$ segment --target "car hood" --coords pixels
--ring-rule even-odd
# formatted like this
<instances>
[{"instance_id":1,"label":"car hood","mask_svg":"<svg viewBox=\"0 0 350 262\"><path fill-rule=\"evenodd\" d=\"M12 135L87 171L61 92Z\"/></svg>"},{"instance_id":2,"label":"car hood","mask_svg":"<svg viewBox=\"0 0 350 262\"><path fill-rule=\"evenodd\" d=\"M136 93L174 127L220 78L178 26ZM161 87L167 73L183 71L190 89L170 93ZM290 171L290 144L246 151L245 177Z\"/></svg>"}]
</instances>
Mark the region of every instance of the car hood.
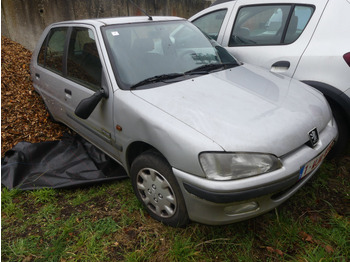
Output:
<instances>
[{"instance_id":1,"label":"car hood","mask_svg":"<svg viewBox=\"0 0 350 262\"><path fill-rule=\"evenodd\" d=\"M323 96L317 91L295 80L260 69L250 65L245 65L230 69L155 88L132 91L135 95L174 117L220 145L226 151L263 152L281 156L301 146L309 140L308 132L316 127L320 133L331 119L330 110Z\"/></svg>"}]
</instances>

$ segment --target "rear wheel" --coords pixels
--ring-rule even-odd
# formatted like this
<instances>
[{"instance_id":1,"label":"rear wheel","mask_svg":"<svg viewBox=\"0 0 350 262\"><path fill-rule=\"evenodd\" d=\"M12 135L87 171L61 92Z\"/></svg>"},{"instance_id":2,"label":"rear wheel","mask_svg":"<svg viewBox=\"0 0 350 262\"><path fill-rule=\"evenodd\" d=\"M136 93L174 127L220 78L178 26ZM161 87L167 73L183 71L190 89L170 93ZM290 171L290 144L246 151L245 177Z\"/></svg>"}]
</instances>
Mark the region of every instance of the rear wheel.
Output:
<instances>
[{"instance_id":1,"label":"rear wheel","mask_svg":"<svg viewBox=\"0 0 350 262\"><path fill-rule=\"evenodd\" d=\"M185 203L179 186L174 176L170 165L160 154L154 151L147 151L136 158L132 164L131 169L131 176L133 188L137 197L142 203L149 213L151 217L167 225L175 227L180 227L186 225L189 221Z\"/></svg>"}]
</instances>

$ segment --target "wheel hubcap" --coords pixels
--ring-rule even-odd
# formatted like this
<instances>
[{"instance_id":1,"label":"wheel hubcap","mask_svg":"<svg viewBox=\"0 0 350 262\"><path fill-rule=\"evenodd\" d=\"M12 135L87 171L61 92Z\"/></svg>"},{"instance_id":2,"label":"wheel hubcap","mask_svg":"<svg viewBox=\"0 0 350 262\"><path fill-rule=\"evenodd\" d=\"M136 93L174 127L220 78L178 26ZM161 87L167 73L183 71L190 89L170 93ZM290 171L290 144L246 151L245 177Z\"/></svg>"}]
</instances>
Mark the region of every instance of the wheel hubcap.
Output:
<instances>
[{"instance_id":1,"label":"wheel hubcap","mask_svg":"<svg viewBox=\"0 0 350 262\"><path fill-rule=\"evenodd\" d=\"M153 169L149 168L144 169L140 170L137 176L137 187L141 197L146 206L155 214L159 216L164 218L168 218L174 215L176 211L176 198L173 190L171 186L167 180L160 173Z\"/></svg>"}]
</instances>

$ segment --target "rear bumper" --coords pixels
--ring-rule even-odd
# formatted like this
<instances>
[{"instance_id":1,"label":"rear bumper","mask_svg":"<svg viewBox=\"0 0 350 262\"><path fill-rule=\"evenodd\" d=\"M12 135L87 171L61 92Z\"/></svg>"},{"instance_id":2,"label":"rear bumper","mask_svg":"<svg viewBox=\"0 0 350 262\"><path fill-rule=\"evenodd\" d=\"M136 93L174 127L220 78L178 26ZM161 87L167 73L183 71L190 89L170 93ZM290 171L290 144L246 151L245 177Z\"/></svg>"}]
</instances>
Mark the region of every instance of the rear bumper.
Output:
<instances>
[{"instance_id":1,"label":"rear bumper","mask_svg":"<svg viewBox=\"0 0 350 262\"><path fill-rule=\"evenodd\" d=\"M177 179L181 188L186 204L187 209L190 219L197 222L214 225L225 224L236 222L254 217L264 213L276 207L288 199L310 179L316 172L321 164L314 170L304 178L299 179L300 168L309 161L322 153L327 147L337 136L337 127L329 125L321 133L318 145L314 148L304 145L298 149L287 155L280 158L283 165L282 168L273 172L257 176L244 179L227 181L215 181L189 174L177 169L173 168L173 172Z\"/></svg>"}]
</instances>

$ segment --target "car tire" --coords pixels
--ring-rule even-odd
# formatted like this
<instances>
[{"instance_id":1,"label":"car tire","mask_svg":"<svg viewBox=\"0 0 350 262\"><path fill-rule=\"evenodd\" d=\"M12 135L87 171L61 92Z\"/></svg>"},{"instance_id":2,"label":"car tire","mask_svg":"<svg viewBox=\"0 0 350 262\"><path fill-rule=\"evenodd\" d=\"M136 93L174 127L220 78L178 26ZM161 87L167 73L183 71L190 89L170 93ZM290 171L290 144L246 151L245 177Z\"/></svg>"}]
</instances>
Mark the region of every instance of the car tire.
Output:
<instances>
[{"instance_id":1,"label":"car tire","mask_svg":"<svg viewBox=\"0 0 350 262\"><path fill-rule=\"evenodd\" d=\"M346 118L342 111L338 106L333 103L330 103L334 118L338 128L338 138L334 146L330 152L327 157L330 159L339 156L345 152L348 146L349 140L349 138L350 128Z\"/></svg>"},{"instance_id":2,"label":"car tire","mask_svg":"<svg viewBox=\"0 0 350 262\"><path fill-rule=\"evenodd\" d=\"M155 151L151 150L139 155L133 162L130 171L133 189L137 197L149 213L151 217L167 225L174 227L182 227L188 224L189 220L187 211L181 190L172 171L172 169L170 165L162 155Z\"/></svg>"}]
</instances>

